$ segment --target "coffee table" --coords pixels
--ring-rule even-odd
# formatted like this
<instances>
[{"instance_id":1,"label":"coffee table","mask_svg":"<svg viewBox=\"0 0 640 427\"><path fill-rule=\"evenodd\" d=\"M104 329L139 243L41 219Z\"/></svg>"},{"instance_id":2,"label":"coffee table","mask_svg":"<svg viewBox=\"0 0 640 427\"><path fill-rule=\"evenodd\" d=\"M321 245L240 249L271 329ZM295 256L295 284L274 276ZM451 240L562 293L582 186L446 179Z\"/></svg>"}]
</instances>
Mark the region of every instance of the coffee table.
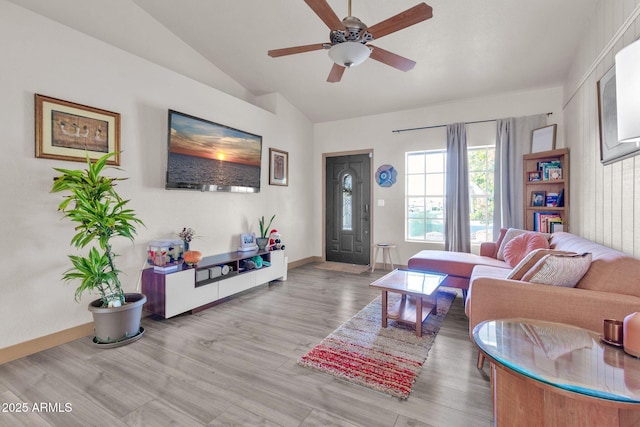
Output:
<instances>
[{"instance_id":1,"label":"coffee table","mask_svg":"<svg viewBox=\"0 0 640 427\"><path fill-rule=\"evenodd\" d=\"M491 378L493 394L494 421L496 426L533 425L554 425L566 427L591 425L600 427L638 425L640 418L640 360L624 353L623 349L603 343L597 333L573 326L530 319L503 319L483 322L476 326L473 332L474 339L479 348L491 362Z\"/></svg>"},{"instance_id":2,"label":"coffee table","mask_svg":"<svg viewBox=\"0 0 640 427\"><path fill-rule=\"evenodd\" d=\"M371 287L378 288L382 291L382 327L386 329L389 319L415 326L417 337L422 336L422 324L429 314L436 311L437 307L436 293L439 287L446 278L446 274L400 269L396 269L370 284ZM392 308L388 309L388 292L398 293L403 296Z\"/></svg>"}]
</instances>

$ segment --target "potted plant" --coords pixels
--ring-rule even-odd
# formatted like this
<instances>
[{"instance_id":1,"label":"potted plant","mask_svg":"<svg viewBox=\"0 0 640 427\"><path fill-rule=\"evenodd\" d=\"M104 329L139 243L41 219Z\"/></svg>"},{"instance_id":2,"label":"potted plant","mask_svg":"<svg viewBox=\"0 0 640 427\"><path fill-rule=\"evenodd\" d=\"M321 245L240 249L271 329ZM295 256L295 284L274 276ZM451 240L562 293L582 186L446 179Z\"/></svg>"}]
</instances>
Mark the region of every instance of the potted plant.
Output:
<instances>
[{"instance_id":1,"label":"potted plant","mask_svg":"<svg viewBox=\"0 0 640 427\"><path fill-rule=\"evenodd\" d=\"M268 242L268 236L269 230L273 221L275 217L275 213L271 218L269 222L265 228L265 217L263 216L259 219L260 237L256 239L256 243L260 250L264 250Z\"/></svg>"},{"instance_id":2,"label":"potted plant","mask_svg":"<svg viewBox=\"0 0 640 427\"><path fill-rule=\"evenodd\" d=\"M75 293L75 300L79 301L83 292L95 292L101 296L87 307L93 313L95 334L94 343L99 344L127 343L131 339L141 335L140 322L142 307L146 301L144 294L124 293L114 261L116 255L112 248L112 238L123 237L133 241L137 225L144 225L131 209L127 208L128 200L122 199L115 190L116 183L127 178L114 178L101 175L108 159L117 153L109 153L92 162L87 154L87 168L79 170L53 168L62 175L55 177L51 192L68 192L58 207L63 216L75 224L76 233L71 240L70 245L81 249L91 244L91 248L86 255L68 255L72 265L63 275L64 282L80 281Z\"/></svg>"}]
</instances>

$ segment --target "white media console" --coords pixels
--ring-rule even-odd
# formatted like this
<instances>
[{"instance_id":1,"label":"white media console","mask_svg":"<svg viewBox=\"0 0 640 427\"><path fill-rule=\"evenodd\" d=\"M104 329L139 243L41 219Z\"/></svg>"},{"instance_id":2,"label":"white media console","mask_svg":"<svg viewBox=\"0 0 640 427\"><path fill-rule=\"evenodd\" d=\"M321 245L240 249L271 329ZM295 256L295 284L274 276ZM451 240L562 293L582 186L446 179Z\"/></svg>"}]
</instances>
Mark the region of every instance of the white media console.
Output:
<instances>
[{"instance_id":1,"label":"white media console","mask_svg":"<svg viewBox=\"0 0 640 427\"><path fill-rule=\"evenodd\" d=\"M195 267L189 267L185 265L175 272L165 273L154 271L153 267L144 269L142 273L142 293L147 296L146 310L164 318L169 318L188 311L195 312L208 308L226 298L238 293L269 282L286 277L286 270L284 250L272 251L232 252L203 258ZM248 270L243 268L247 261L256 256L260 256L265 264L261 267ZM222 273L228 271L226 275Z\"/></svg>"}]
</instances>

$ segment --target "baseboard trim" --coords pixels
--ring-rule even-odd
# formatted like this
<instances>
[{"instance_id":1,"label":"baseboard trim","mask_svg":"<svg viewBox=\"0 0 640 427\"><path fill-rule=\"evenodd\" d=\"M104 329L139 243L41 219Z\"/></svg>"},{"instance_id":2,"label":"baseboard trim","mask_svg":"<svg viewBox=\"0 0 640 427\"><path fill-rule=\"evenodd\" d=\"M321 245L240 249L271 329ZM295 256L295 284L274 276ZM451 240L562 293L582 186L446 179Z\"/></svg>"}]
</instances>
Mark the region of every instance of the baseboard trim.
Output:
<instances>
[{"instance_id":1,"label":"baseboard trim","mask_svg":"<svg viewBox=\"0 0 640 427\"><path fill-rule=\"evenodd\" d=\"M51 348L85 337L92 334L94 330L93 322L84 324L55 333L41 337L11 346L0 349L0 365ZM317 256L313 256L288 263L288 268L291 269L312 263L323 262L323 257Z\"/></svg>"},{"instance_id":2,"label":"baseboard trim","mask_svg":"<svg viewBox=\"0 0 640 427\"><path fill-rule=\"evenodd\" d=\"M291 269L303 266L310 263L321 262L323 261L321 257L315 256L311 256L313 257L308 257L303 259L288 263L288 268Z\"/></svg>"},{"instance_id":3,"label":"baseboard trim","mask_svg":"<svg viewBox=\"0 0 640 427\"><path fill-rule=\"evenodd\" d=\"M41 351L85 337L92 334L94 330L93 321L85 324L74 327L58 332L21 343L0 349L0 365Z\"/></svg>"}]
</instances>

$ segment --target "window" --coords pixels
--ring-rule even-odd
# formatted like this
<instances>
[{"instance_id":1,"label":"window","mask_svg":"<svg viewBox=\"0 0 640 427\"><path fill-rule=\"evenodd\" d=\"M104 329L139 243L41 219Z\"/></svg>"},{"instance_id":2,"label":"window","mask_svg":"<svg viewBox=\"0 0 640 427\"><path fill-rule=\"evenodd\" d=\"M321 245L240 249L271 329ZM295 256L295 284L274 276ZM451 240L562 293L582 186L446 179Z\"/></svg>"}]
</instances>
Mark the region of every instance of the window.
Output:
<instances>
[{"instance_id":1,"label":"window","mask_svg":"<svg viewBox=\"0 0 640 427\"><path fill-rule=\"evenodd\" d=\"M421 241L444 242L445 186L446 160L446 150L406 152L406 240L413 241ZM471 241L475 243L492 240L493 198L493 189L495 150L494 146L468 147L470 210L470 221Z\"/></svg>"},{"instance_id":2,"label":"window","mask_svg":"<svg viewBox=\"0 0 640 427\"><path fill-rule=\"evenodd\" d=\"M445 167L446 153L443 149L434 151L410 152L406 154L406 176L407 182L406 187L407 203L406 210L407 226L406 236L407 240L429 241L444 242L444 227Z\"/></svg>"},{"instance_id":3,"label":"window","mask_svg":"<svg viewBox=\"0 0 640 427\"><path fill-rule=\"evenodd\" d=\"M351 174L345 174L342 180L342 231L352 231L352 200L353 180Z\"/></svg>"},{"instance_id":4,"label":"window","mask_svg":"<svg viewBox=\"0 0 640 427\"><path fill-rule=\"evenodd\" d=\"M478 147L468 148L469 187L470 203L470 224L471 240L474 244L493 240L494 184L495 146L486 146L484 147Z\"/></svg>"}]
</instances>

